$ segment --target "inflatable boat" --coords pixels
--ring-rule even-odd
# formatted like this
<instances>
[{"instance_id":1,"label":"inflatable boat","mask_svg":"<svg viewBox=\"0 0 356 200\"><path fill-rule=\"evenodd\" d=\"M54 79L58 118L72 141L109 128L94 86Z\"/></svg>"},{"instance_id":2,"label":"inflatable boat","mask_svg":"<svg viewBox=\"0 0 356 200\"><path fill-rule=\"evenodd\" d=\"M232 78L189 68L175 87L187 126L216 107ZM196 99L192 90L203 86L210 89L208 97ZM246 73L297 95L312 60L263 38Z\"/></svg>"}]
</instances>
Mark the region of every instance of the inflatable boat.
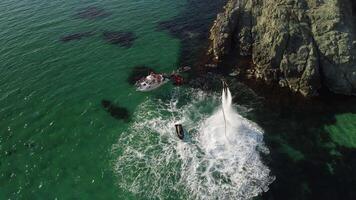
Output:
<instances>
[{"instance_id":1,"label":"inflatable boat","mask_svg":"<svg viewBox=\"0 0 356 200\"><path fill-rule=\"evenodd\" d=\"M136 82L135 86L137 91L146 92L151 91L158 88L163 85L169 81L170 80L162 75L164 74L149 73L151 74L143 78Z\"/></svg>"}]
</instances>

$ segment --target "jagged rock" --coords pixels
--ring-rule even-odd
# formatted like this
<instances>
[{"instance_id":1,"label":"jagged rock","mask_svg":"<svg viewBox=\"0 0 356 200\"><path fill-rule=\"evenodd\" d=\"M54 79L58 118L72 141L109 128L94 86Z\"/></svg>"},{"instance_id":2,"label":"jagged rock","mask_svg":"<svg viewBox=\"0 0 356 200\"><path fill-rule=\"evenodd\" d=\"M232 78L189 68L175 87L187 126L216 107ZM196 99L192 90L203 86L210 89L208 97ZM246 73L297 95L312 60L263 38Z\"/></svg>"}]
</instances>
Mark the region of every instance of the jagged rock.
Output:
<instances>
[{"instance_id":1,"label":"jagged rock","mask_svg":"<svg viewBox=\"0 0 356 200\"><path fill-rule=\"evenodd\" d=\"M317 95L318 90L324 85L332 91L344 94L356 94L356 34L355 3L351 0L239 0L230 0L225 9L224 13L219 14L211 31L211 37L212 43L210 51L218 61L223 61L225 57L230 56L234 57L251 55L254 63L254 77L264 80L268 83L276 83L283 87L287 87L306 96Z\"/></svg>"},{"instance_id":2,"label":"jagged rock","mask_svg":"<svg viewBox=\"0 0 356 200\"><path fill-rule=\"evenodd\" d=\"M218 14L216 21L215 21L213 26L211 29L211 35L210 39L212 40L212 46L211 50L214 52L211 52L215 55L215 59L219 60L221 57L229 52L232 45L232 39L234 32L235 28L236 29L238 13L239 9L238 5L238 1L229 1L225 7L225 12L223 13Z\"/></svg>"}]
</instances>

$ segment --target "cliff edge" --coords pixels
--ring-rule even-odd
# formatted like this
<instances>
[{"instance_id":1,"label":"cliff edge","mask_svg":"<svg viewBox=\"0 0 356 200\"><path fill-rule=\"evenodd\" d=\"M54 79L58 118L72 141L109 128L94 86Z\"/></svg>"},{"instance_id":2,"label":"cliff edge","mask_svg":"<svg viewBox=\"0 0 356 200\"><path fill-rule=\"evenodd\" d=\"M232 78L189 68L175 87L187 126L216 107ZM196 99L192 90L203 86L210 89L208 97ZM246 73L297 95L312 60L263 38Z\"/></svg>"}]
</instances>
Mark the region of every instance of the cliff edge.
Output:
<instances>
[{"instance_id":1,"label":"cliff edge","mask_svg":"<svg viewBox=\"0 0 356 200\"><path fill-rule=\"evenodd\" d=\"M356 3L351 0L229 0L223 13L219 13L210 32L211 45L210 52L218 62L222 62L228 57L237 58L241 56L251 56L254 64L253 68L249 70L254 77L270 83L275 83L306 96L313 96L318 95L318 90L323 86L336 93L351 95L356 95Z\"/></svg>"}]
</instances>

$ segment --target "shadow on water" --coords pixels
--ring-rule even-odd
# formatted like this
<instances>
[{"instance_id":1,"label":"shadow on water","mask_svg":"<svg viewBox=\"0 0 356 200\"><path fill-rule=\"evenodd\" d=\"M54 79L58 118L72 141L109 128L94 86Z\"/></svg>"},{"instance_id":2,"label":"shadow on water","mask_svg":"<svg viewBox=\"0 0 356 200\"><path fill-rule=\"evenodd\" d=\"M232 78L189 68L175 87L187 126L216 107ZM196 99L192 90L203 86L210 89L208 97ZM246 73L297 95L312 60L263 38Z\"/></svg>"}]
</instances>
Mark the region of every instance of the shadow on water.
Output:
<instances>
[{"instance_id":1,"label":"shadow on water","mask_svg":"<svg viewBox=\"0 0 356 200\"><path fill-rule=\"evenodd\" d=\"M356 150L352 148L348 148L344 147L332 140L325 127L336 124L336 116L341 114L350 113L356 113L356 98L328 94L324 94L318 98L306 100L291 94L282 93L278 94L273 91L272 95L264 96L264 101L262 105L254 110L253 118L265 131L265 140L271 151L269 165L277 179L271 186L270 191L263 195L264 199L356 199L356 194L354 190L356 183L356 172L352 169L356 167ZM356 129L351 129L349 134L356 134Z\"/></svg>"},{"instance_id":2,"label":"shadow on water","mask_svg":"<svg viewBox=\"0 0 356 200\"><path fill-rule=\"evenodd\" d=\"M155 72L154 69L151 68L144 65L139 65L141 66L135 66L129 76L127 80L129 83L133 85L139 80L143 77L145 77L151 73L149 72Z\"/></svg>"},{"instance_id":3,"label":"shadow on water","mask_svg":"<svg viewBox=\"0 0 356 200\"><path fill-rule=\"evenodd\" d=\"M102 107L114 118L120 120L129 121L130 115L129 111L126 108L115 105L115 104L108 100L102 100L101 103Z\"/></svg>"},{"instance_id":4,"label":"shadow on water","mask_svg":"<svg viewBox=\"0 0 356 200\"><path fill-rule=\"evenodd\" d=\"M175 37L181 40L181 45L179 60L179 66L192 65L198 60L195 58L200 57L200 54L205 51L201 51L207 47L208 43L209 31L214 21L217 14L222 11L222 9L226 2L226 0L188 0L184 10L176 17L170 20L159 23L158 28L160 30L168 30L169 33Z\"/></svg>"},{"instance_id":5,"label":"shadow on water","mask_svg":"<svg viewBox=\"0 0 356 200\"><path fill-rule=\"evenodd\" d=\"M258 103L254 105L254 109L249 117L261 126L265 131L265 141L270 150L271 154L265 159L272 172L276 177L275 182L271 184L269 192L263 194L262 199L356 199L356 194L354 188L356 184L356 149L352 148L348 148L343 144L338 143L331 138L331 134L326 129L326 127L335 125L338 123L336 119L337 115L345 114L349 115L356 114L356 98L333 94L327 91L321 91L321 96L316 98L307 99L275 86L267 86L263 83L253 81L245 83L259 96ZM247 105L252 101L258 101L252 98L246 98L246 94L240 95L241 90L235 89L236 96L235 100L238 104ZM351 134L356 134L356 125L345 133L339 132L347 137ZM348 124L338 124L338 126L348 126Z\"/></svg>"},{"instance_id":6,"label":"shadow on water","mask_svg":"<svg viewBox=\"0 0 356 200\"><path fill-rule=\"evenodd\" d=\"M352 7L352 11L355 17L356 15L356 2L353 0L349 0L351 3Z\"/></svg>"}]
</instances>

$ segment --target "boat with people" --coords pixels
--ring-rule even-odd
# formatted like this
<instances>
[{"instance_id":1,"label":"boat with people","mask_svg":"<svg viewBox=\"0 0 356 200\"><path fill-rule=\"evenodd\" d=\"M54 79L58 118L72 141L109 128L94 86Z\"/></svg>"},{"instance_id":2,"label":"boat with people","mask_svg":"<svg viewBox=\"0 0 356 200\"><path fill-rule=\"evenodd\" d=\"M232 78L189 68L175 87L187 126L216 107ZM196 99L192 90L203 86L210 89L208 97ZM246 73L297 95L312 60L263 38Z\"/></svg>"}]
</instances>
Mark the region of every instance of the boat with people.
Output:
<instances>
[{"instance_id":1,"label":"boat with people","mask_svg":"<svg viewBox=\"0 0 356 200\"><path fill-rule=\"evenodd\" d=\"M163 75L165 74L160 74L152 72L148 75L149 76L144 77L136 82L135 86L137 87L136 89L137 91L146 92L151 91L158 88L168 82L169 80L170 79Z\"/></svg>"},{"instance_id":2,"label":"boat with people","mask_svg":"<svg viewBox=\"0 0 356 200\"><path fill-rule=\"evenodd\" d=\"M166 83L170 80L172 81L173 85L178 86L184 85L184 81L185 83L183 76L179 73L183 73L188 71L192 69L188 66L183 66L185 67L178 68L178 70L173 72L169 75L161 73L149 72L151 73L147 76L142 78L135 83L136 89L136 91L146 92L151 91L158 88Z\"/></svg>"}]
</instances>

